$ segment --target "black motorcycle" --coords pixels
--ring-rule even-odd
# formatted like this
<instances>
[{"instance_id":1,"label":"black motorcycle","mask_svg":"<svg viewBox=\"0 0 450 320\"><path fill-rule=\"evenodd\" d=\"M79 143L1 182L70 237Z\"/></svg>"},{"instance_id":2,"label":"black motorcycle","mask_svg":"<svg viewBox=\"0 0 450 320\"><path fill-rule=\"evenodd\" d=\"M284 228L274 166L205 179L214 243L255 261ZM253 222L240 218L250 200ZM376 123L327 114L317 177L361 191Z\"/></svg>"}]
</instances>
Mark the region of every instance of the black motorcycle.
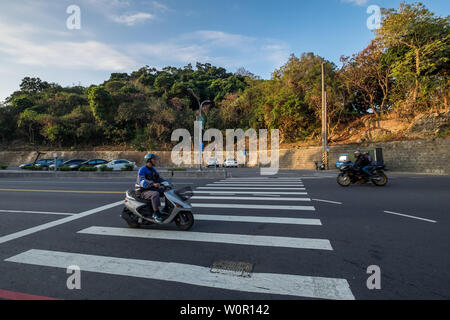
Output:
<instances>
[{"instance_id":1,"label":"black motorcycle","mask_svg":"<svg viewBox=\"0 0 450 320\"><path fill-rule=\"evenodd\" d=\"M347 187L353 184L364 184L372 182L376 186L384 186L388 183L388 179L383 170L386 167L383 165L375 165L371 170L371 175L370 177L360 170L354 167L352 162L346 161L340 168L341 173L338 175L337 180L338 184L343 187Z\"/></svg>"}]
</instances>

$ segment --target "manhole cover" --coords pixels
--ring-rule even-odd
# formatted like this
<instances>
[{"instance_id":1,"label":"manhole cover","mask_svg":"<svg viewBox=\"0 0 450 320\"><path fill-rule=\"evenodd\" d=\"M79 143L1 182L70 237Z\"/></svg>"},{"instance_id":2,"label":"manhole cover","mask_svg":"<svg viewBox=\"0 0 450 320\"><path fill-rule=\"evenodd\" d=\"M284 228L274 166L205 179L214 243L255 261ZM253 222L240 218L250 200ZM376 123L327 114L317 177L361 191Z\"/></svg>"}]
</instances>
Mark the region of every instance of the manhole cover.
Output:
<instances>
[{"instance_id":1,"label":"manhole cover","mask_svg":"<svg viewBox=\"0 0 450 320\"><path fill-rule=\"evenodd\" d=\"M227 274L230 275L242 277L251 277L252 270L253 268L253 264L248 262L223 261L218 261L214 262L211 268L210 272L215 273Z\"/></svg>"}]
</instances>

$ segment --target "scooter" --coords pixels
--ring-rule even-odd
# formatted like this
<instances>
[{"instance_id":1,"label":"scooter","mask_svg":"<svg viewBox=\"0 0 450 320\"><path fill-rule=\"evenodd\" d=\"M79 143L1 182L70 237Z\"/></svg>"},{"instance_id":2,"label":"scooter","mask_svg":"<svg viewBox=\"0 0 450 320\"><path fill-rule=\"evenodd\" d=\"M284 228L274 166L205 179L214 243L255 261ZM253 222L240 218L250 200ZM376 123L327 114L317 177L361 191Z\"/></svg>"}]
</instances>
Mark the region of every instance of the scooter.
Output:
<instances>
[{"instance_id":1,"label":"scooter","mask_svg":"<svg viewBox=\"0 0 450 320\"><path fill-rule=\"evenodd\" d=\"M125 205L121 216L127 223L130 228L137 228L148 225L167 225L175 222L178 229L185 231L190 230L194 223L194 217L192 211L192 207L188 202L193 194L192 189L188 187L178 190L174 190L172 182L165 181L160 184L164 189L164 203L165 205L160 208L160 216L164 219L162 222L158 222L148 215L152 210L151 210L148 202L138 197L134 189L131 189L126 192Z\"/></svg>"}]
</instances>

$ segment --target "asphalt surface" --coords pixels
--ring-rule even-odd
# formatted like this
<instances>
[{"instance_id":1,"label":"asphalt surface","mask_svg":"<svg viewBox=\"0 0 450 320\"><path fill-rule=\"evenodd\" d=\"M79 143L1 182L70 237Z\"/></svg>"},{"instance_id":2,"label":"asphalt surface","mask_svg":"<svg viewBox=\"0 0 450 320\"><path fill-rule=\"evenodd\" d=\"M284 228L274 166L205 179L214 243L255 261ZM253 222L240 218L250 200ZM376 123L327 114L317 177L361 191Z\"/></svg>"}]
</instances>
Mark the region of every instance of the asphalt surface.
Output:
<instances>
[{"instance_id":1,"label":"asphalt surface","mask_svg":"<svg viewBox=\"0 0 450 320\"><path fill-rule=\"evenodd\" d=\"M336 182L336 172L282 171L275 178L261 177L257 169L229 169L233 178L212 180L196 179L178 179L173 181L177 187L192 186L196 197L209 197L214 199L193 198L194 214L199 216L192 230L187 232L178 231L174 225L129 229L120 216L125 191L135 182L124 179L51 179L41 178L22 180L0 179L0 298L8 299L19 293L62 299L230 299L234 300L259 299L450 299L450 205L448 200L450 177L388 173L390 180L387 186L358 185L342 188ZM245 262L252 264L252 275L246 278L230 274L212 273L209 268L217 261ZM69 265L81 265L81 289L70 290L67 286ZM381 273L381 289L368 290L368 266L379 266ZM295 222L281 218L301 219ZM233 205L239 208L226 208Z\"/></svg>"}]
</instances>

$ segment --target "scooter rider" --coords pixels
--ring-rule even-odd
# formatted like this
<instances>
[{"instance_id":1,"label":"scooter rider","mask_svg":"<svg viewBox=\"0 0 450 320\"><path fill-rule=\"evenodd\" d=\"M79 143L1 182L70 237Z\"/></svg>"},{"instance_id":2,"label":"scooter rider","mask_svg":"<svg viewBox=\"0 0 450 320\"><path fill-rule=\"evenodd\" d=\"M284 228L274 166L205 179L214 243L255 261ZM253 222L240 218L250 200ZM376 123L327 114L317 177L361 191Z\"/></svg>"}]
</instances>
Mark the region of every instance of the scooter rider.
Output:
<instances>
[{"instance_id":1,"label":"scooter rider","mask_svg":"<svg viewBox=\"0 0 450 320\"><path fill-rule=\"evenodd\" d=\"M150 153L145 156L146 165L141 168L138 172L137 182L135 187L136 189L136 195L142 199L148 201L151 206L153 210L152 218L157 222L163 222L164 220L160 215L159 208L161 204L160 202L160 198L164 193L164 188L161 187L161 183L166 180L161 178L155 168L157 161L160 158L155 154Z\"/></svg>"}]
</instances>

